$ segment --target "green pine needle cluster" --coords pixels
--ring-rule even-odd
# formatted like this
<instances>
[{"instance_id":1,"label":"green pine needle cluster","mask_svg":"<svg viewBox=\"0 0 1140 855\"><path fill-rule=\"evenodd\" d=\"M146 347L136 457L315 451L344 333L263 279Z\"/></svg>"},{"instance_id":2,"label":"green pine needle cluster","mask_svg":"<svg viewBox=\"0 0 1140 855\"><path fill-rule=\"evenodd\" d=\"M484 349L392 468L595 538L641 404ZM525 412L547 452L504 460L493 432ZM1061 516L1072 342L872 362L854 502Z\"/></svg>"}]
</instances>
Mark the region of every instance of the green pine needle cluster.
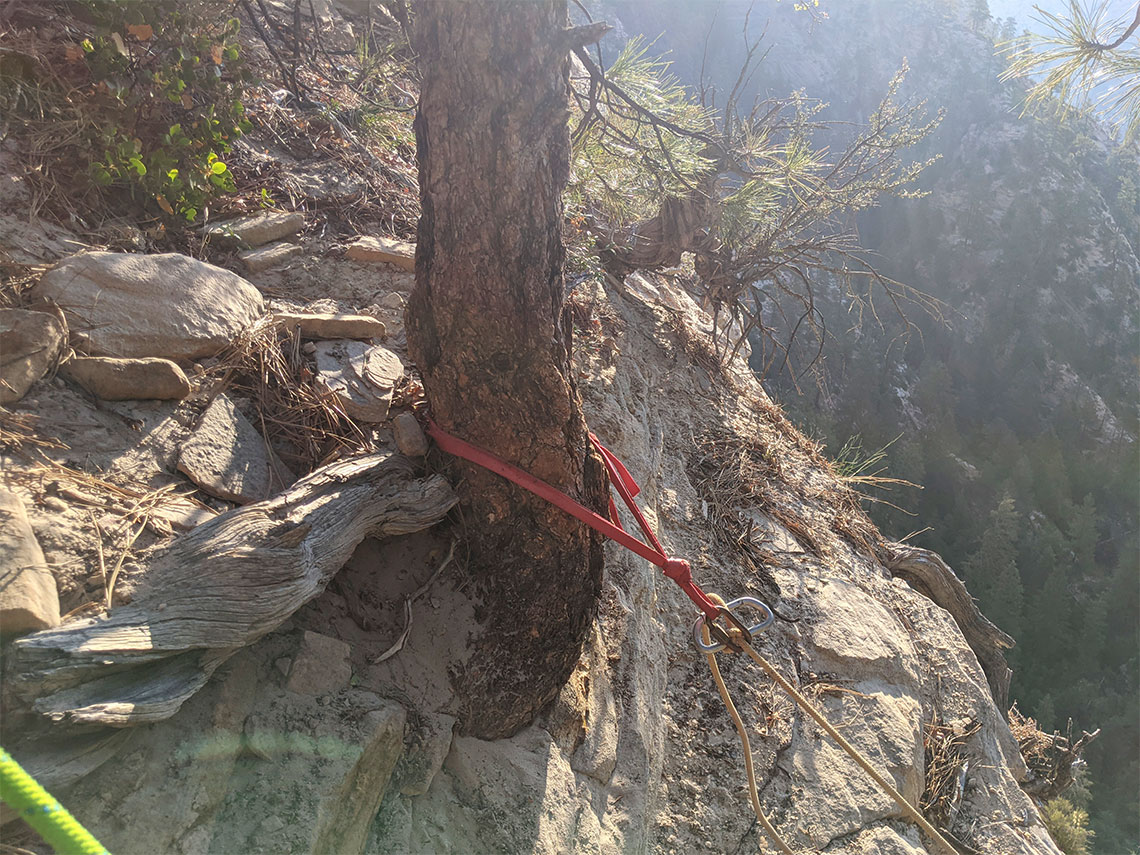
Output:
<instances>
[{"instance_id":1,"label":"green pine needle cluster","mask_svg":"<svg viewBox=\"0 0 1140 855\"><path fill-rule=\"evenodd\" d=\"M1070 0L1068 15L1056 15L1036 7L1041 31L1002 44L1011 64L1001 79L1025 78L1032 81L1024 103L1027 110L1051 107L1063 114L1071 110L1096 112L1117 132L1132 140L1140 133L1140 22L1140 6L1133 22L1115 20L1109 14L1107 1L1086 9L1078 0Z\"/></svg>"}]
</instances>

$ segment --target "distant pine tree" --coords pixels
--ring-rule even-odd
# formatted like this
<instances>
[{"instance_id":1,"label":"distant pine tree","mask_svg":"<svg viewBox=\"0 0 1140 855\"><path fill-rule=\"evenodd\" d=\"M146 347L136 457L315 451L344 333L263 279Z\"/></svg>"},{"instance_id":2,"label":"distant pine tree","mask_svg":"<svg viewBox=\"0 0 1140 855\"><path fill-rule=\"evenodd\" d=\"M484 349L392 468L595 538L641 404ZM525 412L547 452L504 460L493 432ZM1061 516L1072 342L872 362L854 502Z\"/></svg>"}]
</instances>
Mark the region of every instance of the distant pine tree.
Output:
<instances>
[{"instance_id":1,"label":"distant pine tree","mask_svg":"<svg viewBox=\"0 0 1140 855\"><path fill-rule=\"evenodd\" d=\"M983 613L1005 631L1016 638L1021 636L1023 622L1024 594L1016 560L1016 546L1021 522L1012 497L1006 494L992 513L979 548L966 562L967 584Z\"/></svg>"},{"instance_id":2,"label":"distant pine tree","mask_svg":"<svg viewBox=\"0 0 1140 855\"><path fill-rule=\"evenodd\" d=\"M1095 558L1095 549L1097 541L1097 514L1093 496L1090 494L1085 496L1082 502L1074 506L1069 519L1068 529L1069 543L1073 558L1072 578L1079 579L1092 574Z\"/></svg>"}]
</instances>

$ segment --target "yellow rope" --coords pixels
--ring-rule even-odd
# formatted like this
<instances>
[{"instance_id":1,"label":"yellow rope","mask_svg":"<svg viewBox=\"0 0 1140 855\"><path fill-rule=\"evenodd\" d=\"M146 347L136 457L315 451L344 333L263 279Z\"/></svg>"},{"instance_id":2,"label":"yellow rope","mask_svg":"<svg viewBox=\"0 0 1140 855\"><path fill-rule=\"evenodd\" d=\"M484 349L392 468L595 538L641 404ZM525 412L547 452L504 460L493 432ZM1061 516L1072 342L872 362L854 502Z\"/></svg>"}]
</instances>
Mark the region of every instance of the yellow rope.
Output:
<instances>
[{"instance_id":1,"label":"yellow rope","mask_svg":"<svg viewBox=\"0 0 1140 855\"><path fill-rule=\"evenodd\" d=\"M753 809L758 820L772 840L785 855L794 855L793 851L782 838L764 814L758 796L752 754L746 728L730 696L717 664L714 653L707 653L706 656L720 695L737 729L742 745L749 788L749 794ZM707 644L711 643L707 623L702 625L703 640ZM724 601L714 594L710 594L710 599L722 606Z\"/></svg>"},{"instance_id":2,"label":"yellow rope","mask_svg":"<svg viewBox=\"0 0 1140 855\"><path fill-rule=\"evenodd\" d=\"M836 742L919 826L934 841L949 855L958 855L958 851L946 839L900 792L876 771L857 749L848 742L804 696L752 647L746 635L738 630L732 629L730 634L735 644L741 647L779 686L833 738ZM745 758L754 810L767 831L786 853L791 852L761 812L756 792L751 753L744 728L720 676L713 653L707 654L719 691L736 724L745 748ZM711 641L706 622L702 626L703 641L707 644ZM710 598L723 606L723 600L711 594Z\"/></svg>"}]
</instances>

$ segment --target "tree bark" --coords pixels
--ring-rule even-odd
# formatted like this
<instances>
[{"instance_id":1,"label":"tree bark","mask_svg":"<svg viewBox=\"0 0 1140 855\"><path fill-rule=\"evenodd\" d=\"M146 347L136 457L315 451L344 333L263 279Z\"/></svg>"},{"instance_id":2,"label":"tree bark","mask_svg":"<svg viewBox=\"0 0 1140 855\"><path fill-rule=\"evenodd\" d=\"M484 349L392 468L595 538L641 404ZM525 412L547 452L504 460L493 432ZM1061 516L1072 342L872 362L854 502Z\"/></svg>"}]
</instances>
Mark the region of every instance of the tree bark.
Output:
<instances>
[{"instance_id":1,"label":"tree bark","mask_svg":"<svg viewBox=\"0 0 1140 855\"><path fill-rule=\"evenodd\" d=\"M569 173L568 101L569 49L565 0L493 2L426 2L420 5L412 36L424 76L416 127L422 208L416 260L416 285L407 312L408 348L420 371L435 419L444 429L489 450L595 508L603 508L606 485L601 461L592 453L570 364L570 323L561 313L564 299L561 195ZM603 558L600 537L560 511L479 467L455 461L461 480L458 490L469 537L469 569L481 599L477 614L483 626L456 678L462 730L486 738L504 737L525 726L557 693L577 662L600 591Z\"/></svg>"}]
</instances>

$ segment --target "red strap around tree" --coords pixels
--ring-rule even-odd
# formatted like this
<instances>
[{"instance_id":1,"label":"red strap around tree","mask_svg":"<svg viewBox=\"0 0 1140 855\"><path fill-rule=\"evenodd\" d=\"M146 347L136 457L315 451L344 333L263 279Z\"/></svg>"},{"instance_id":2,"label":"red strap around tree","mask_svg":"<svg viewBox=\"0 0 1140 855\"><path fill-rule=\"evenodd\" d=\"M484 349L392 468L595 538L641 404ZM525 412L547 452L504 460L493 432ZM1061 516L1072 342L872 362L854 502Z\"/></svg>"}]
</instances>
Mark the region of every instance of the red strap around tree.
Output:
<instances>
[{"instance_id":1,"label":"red strap around tree","mask_svg":"<svg viewBox=\"0 0 1140 855\"><path fill-rule=\"evenodd\" d=\"M718 607L692 579L690 564L685 559L669 558L634 499L641 490L624 465L590 433L590 439L603 458L611 482L630 510L649 543L645 543L632 536L621 527L614 502L610 499L611 521L588 509L560 490L503 460L492 453L451 435L429 419L428 432L442 450L490 470L553 504L613 540L661 568L667 577L673 580L710 620L719 616Z\"/></svg>"}]
</instances>

